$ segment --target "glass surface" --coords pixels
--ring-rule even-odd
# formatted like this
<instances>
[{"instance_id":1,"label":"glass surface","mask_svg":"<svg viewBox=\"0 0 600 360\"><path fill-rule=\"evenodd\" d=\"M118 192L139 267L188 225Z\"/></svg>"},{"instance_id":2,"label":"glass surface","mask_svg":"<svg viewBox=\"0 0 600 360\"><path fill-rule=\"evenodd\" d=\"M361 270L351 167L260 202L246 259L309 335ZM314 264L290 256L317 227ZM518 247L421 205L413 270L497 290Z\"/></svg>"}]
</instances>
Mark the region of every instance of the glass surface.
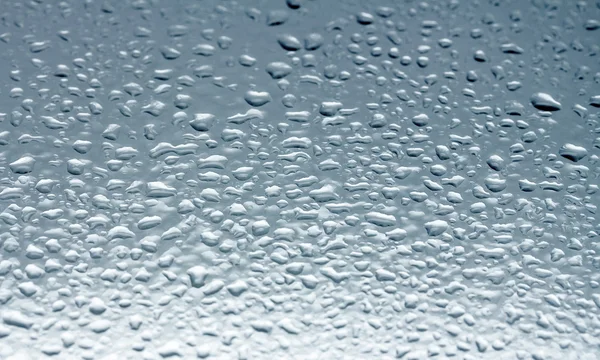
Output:
<instances>
[{"instance_id":1,"label":"glass surface","mask_svg":"<svg viewBox=\"0 0 600 360\"><path fill-rule=\"evenodd\" d=\"M600 0L445 0L433 1L285 0L217 1L213 0L33 1L3 0L0 9L0 359L399 359L598 359L600 355L600 223L598 216L600 173Z\"/></svg>"}]
</instances>

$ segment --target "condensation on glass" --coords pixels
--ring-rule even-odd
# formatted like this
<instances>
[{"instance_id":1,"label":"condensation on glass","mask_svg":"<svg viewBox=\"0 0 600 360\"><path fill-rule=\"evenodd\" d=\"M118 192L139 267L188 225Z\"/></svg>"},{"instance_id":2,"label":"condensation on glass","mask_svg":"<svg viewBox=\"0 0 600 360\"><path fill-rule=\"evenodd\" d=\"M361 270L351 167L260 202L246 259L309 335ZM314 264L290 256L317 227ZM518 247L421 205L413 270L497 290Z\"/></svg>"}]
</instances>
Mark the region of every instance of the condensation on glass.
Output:
<instances>
[{"instance_id":1,"label":"condensation on glass","mask_svg":"<svg viewBox=\"0 0 600 360\"><path fill-rule=\"evenodd\" d=\"M1 4L0 47L0 359L397 359L597 359L600 353L600 223L598 216L600 173L600 2L595 0L434 0L428 1L230 0L5 1Z\"/></svg>"}]
</instances>

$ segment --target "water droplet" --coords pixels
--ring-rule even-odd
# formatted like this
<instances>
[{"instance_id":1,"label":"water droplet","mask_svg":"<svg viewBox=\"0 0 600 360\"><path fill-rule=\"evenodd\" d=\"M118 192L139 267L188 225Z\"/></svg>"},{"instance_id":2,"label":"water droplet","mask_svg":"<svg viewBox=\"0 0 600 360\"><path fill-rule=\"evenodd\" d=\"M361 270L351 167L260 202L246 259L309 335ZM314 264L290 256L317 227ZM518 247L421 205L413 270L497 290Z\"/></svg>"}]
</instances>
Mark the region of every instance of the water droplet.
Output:
<instances>
[{"instance_id":1,"label":"water droplet","mask_svg":"<svg viewBox=\"0 0 600 360\"><path fill-rule=\"evenodd\" d=\"M559 111L563 106L550 95L546 93L539 92L532 95L530 100L532 105L536 108L543 111Z\"/></svg>"}]
</instances>

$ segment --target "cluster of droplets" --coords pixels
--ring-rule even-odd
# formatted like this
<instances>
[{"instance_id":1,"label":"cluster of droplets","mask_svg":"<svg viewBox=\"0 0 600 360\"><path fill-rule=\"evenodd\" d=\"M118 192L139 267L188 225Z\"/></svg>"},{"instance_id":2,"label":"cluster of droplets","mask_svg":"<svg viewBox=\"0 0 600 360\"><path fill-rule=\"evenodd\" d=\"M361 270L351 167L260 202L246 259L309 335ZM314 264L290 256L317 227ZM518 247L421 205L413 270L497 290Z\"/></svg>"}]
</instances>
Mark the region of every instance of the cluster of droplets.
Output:
<instances>
[{"instance_id":1,"label":"cluster of droplets","mask_svg":"<svg viewBox=\"0 0 600 360\"><path fill-rule=\"evenodd\" d=\"M600 28L600 7L590 1L513 3L459 0L359 5L321 1L282 0L265 8L245 2L160 2L135 0L12 4L0 30L2 69L9 77L0 90L0 358L150 359L176 357L260 359L275 356L286 358L490 358L547 359L600 352L600 289L597 206L599 199L600 104L597 33Z\"/></svg>"}]
</instances>

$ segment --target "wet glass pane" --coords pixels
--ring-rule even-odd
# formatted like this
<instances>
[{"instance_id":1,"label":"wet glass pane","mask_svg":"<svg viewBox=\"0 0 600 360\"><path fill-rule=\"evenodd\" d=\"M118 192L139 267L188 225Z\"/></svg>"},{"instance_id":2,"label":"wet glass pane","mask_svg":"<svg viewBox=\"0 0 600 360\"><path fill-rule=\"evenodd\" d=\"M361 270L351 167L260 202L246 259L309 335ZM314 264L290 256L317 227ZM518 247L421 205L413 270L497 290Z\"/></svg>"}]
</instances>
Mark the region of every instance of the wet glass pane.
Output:
<instances>
[{"instance_id":1,"label":"wet glass pane","mask_svg":"<svg viewBox=\"0 0 600 360\"><path fill-rule=\"evenodd\" d=\"M600 354L600 223L598 216L600 173L600 0L368 0L107 0L27 1L4 0L0 10L0 359L407 359L597 359Z\"/></svg>"}]
</instances>

